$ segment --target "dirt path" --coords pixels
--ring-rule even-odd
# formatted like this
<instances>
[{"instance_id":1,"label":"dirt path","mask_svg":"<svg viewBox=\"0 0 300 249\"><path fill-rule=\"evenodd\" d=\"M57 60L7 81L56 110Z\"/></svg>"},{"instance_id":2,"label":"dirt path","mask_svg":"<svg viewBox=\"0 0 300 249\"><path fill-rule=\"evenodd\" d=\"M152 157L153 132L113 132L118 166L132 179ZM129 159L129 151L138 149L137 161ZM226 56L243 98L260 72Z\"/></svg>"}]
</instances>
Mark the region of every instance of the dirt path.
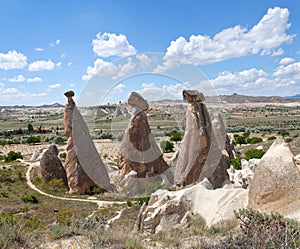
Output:
<instances>
[{"instance_id":1,"label":"dirt path","mask_svg":"<svg viewBox=\"0 0 300 249\"><path fill-rule=\"evenodd\" d=\"M39 166L39 162L33 162L35 163L28 162L24 162L26 166L29 165L29 166L26 172L26 179L28 186L32 189L45 196L52 198L61 200L72 201L87 202L94 203L98 205L98 207L101 207L113 204L123 204L126 202L114 201L109 201L93 200L87 199L73 198L61 197L52 195L44 192L37 188L32 182L30 176L31 171L34 167L38 167Z\"/></svg>"}]
</instances>

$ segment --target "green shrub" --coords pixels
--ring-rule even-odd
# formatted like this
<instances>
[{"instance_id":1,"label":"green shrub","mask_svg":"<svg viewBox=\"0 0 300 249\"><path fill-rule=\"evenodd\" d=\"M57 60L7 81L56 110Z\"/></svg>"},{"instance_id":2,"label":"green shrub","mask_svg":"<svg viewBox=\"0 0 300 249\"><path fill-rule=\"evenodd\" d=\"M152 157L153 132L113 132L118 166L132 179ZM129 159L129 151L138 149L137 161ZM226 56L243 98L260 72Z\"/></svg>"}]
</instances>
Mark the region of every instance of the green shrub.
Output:
<instances>
[{"instance_id":1,"label":"green shrub","mask_svg":"<svg viewBox=\"0 0 300 249\"><path fill-rule=\"evenodd\" d=\"M32 142L33 144L41 142L41 137L39 136L29 136L31 137L27 137L26 142L27 143L31 144Z\"/></svg>"},{"instance_id":2,"label":"green shrub","mask_svg":"<svg viewBox=\"0 0 300 249\"><path fill-rule=\"evenodd\" d=\"M268 137L268 139L269 141L277 139L277 137L275 136L270 136L272 137Z\"/></svg>"},{"instance_id":3,"label":"green shrub","mask_svg":"<svg viewBox=\"0 0 300 249\"><path fill-rule=\"evenodd\" d=\"M259 149L251 149L249 150L245 153L246 157L246 158L244 159L249 160L253 158L257 158L259 159L266 153L263 150Z\"/></svg>"},{"instance_id":4,"label":"green shrub","mask_svg":"<svg viewBox=\"0 0 300 249\"><path fill-rule=\"evenodd\" d=\"M38 203L38 200L36 196L31 194L27 194L29 195L25 195L21 197L21 200L26 203L31 203L35 204Z\"/></svg>"},{"instance_id":5,"label":"green shrub","mask_svg":"<svg viewBox=\"0 0 300 249\"><path fill-rule=\"evenodd\" d=\"M8 198L9 196L7 192L0 192L0 197L4 197Z\"/></svg>"},{"instance_id":6,"label":"green shrub","mask_svg":"<svg viewBox=\"0 0 300 249\"><path fill-rule=\"evenodd\" d=\"M63 137L59 136L54 139L54 143L60 145L64 144L65 140Z\"/></svg>"},{"instance_id":7,"label":"green shrub","mask_svg":"<svg viewBox=\"0 0 300 249\"><path fill-rule=\"evenodd\" d=\"M168 152L172 152L174 147L174 144L172 142L168 141L162 141L160 144L160 146L162 150L164 153Z\"/></svg>"},{"instance_id":8,"label":"green shrub","mask_svg":"<svg viewBox=\"0 0 300 249\"><path fill-rule=\"evenodd\" d=\"M242 144L246 144L247 142L246 143L246 138L243 136L237 135L239 134L234 134L234 143L235 145L240 144L241 145Z\"/></svg>"},{"instance_id":9,"label":"green shrub","mask_svg":"<svg viewBox=\"0 0 300 249\"><path fill-rule=\"evenodd\" d=\"M182 134L179 132L176 133L171 135L170 140L171 141L177 142L182 140Z\"/></svg>"},{"instance_id":10,"label":"green shrub","mask_svg":"<svg viewBox=\"0 0 300 249\"><path fill-rule=\"evenodd\" d=\"M241 159L243 158L239 157L234 158L230 159L230 164L235 168L233 169L240 170L242 169L241 163Z\"/></svg>"},{"instance_id":11,"label":"green shrub","mask_svg":"<svg viewBox=\"0 0 300 249\"><path fill-rule=\"evenodd\" d=\"M288 219L277 213L267 214L261 213L257 211L250 209L242 209L235 213L235 215L240 222L240 226L244 234L248 238L247 242L256 248L299 248L300 244L300 226L298 222L293 220Z\"/></svg>"},{"instance_id":12,"label":"green shrub","mask_svg":"<svg viewBox=\"0 0 300 249\"><path fill-rule=\"evenodd\" d=\"M284 130L280 131L278 131L278 134L283 136L283 137L291 135L290 134L288 131Z\"/></svg>"},{"instance_id":13,"label":"green shrub","mask_svg":"<svg viewBox=\"0 0 300 249\"><path fill-rule=\"evenodd\" d=\"M248 132L245 132L241 135L245 138L248 138L250 136L251 132L247 131Z\"/></svg>"},{"instance_id":14,"label":"green shrub","mask_svg":"<svg viewBox=\"0 0 300 249\"><path fill-rule=\"evenodd\" d=\"M15 219L12 213L5 212L1 212L0 215L0 225L4 223L6 223L11 224L15 222Z\"/></svg>"},{"instance_id":15,"label":"green shrub","mask_svg":"<svg viewBox=\"0 0 300 249\"><path fill-rule=\"evenodd\" d=\"M9 162L14 161L18 159L23 159L23 155L22 157L21 152L10 151L5 157L5 159L4 157L5 162Z\"/></svg>"},{"instance_id":16,"label":"green shrub","mask_svg":"<svg viewBox=\"0 0 300 249\"><path fill-rule=\"evenodd\" d=\"M287 143L288 143L294 140L292 139L294 138L288 137L283 140Z\"/></svg>"},{"instance_id":17,"label":"green shrub","mask_svg":"<svg viewBox=\"0 0 300 249\"><path fill-rule=\"evenodd\" d=\"M59 154L59 156L62 160L66 160L66 152L63 152Z\"/></svg>"},{"instance_id":18,"label":"green shrub","mask_svg":"<svg viewBox=\"0 0 300 249\"><path fill-rule=\"evenodd\" d=\"M263 139L258 137L250 137L252 138L248 138L247 141L246 139L247 143L254 144L259 143L263 141Z\"/></svg>"}]
</instances>

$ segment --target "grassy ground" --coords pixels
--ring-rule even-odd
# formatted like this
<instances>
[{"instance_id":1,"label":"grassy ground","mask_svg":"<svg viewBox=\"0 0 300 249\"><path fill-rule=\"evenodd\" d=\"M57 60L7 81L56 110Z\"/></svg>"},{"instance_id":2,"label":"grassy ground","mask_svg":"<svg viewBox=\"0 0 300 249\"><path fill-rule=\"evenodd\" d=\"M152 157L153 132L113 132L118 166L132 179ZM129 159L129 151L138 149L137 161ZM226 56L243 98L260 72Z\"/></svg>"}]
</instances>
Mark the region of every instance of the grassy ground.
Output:
<instances>
[{"instance_id":1,"label":"grassy ground","mask_svg":"<svg viewBox=\"0 0 300 249\"><path fill-rule=\"evenodd\" d=\"M188 215L185 226L178 228L172 228L154 235L134 232L134 225L140 206L138 202L122 199L128 203L121 205L112 205L99 208L95 204L75 201L69 201L53 199L39 194L28 187L25 180L25 174L27 167L18 162L8 163L0 162L0 248L99 248L129 248L133 249L140 248L252 248L254 241L253 231L248 230L249 236L245 237L239 228L235 228L238 223L237 219L222 225L210 228L206 227L205 221L200 215ZM68 196L65 189L56 182L44 185L37 180L35 171L32 176L39 187L54 195ZM296 223L296 233L293 227L287 227L291 233L287 235L289 247L280 248L296 248L300 245L300 241L295 236L300 233L299 224ZM256 217L256 225L261 219L265 230L269 229L265 222L266 218L251 214L250 218ZM108 221L117 215L122 210L121 217L109 226ZM249 246L243 247L234 247L242 243ZM230 242L233 247L223 247ZM249 224L245 229L254 226ZM90 196L82 196L79 198L86 198ZM108 196L102 195L104 200ZM281 224L288 224L280 220ZM101 195L96 195L99 200ZM114 196L107 198L112 200Z\"/></svg>"}]
</instances>

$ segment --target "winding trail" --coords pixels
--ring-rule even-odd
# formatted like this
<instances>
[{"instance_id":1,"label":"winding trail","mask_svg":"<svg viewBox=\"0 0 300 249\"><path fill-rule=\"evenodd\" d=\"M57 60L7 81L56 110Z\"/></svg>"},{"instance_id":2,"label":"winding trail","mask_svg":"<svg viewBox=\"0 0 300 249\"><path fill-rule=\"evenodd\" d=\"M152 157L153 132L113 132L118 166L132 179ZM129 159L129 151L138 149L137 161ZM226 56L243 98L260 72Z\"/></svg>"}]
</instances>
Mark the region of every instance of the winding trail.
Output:
<instances>
[{"instance_id":1,"label":"winding trail","mask_svg":"<svg viewBox=\"0 0 300 249\"><path fill-rule=\"evenodd\" d=\"M94 203L98 205L98 208L109 205L116 204L124 204L127 202L113 201L109 201L85 199L75 198L71 198L56 196L46 193L37 188L32 182L30 176L31 171L34 167L38 167L39 166L39 162L29 163L31 162L24 162L24 163L27 167L29 164L29 166L26 172L26 181L28 186L32 189L45 196L52 198L61 200L72 201L87 202Z\"/></svg>"}]
</instances>

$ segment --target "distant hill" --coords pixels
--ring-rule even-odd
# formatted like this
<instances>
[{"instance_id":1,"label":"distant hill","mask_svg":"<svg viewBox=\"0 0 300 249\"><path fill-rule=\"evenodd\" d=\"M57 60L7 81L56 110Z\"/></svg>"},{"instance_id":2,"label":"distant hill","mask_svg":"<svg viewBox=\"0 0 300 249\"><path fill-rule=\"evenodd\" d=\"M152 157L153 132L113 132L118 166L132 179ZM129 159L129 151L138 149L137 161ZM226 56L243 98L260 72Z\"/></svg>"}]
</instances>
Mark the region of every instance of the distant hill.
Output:
<instances>
[{"instance_id":1,"label":"distant hill","mask_svg":"<svg viewBox=\"0 0 300 249\"><path fill-rule=\"evenodd\" d=\"M298 94L291 96L287 96L286 98L299 99L300 98L300 94Z\"/></svg>"},{"instance_id":2,"label":"distant hill","mask_svg":"<svg viewBox=\"0 0 300 249\"><path fill-rule=\"evenodd\" d=\"M206 96L206 102L213 102L211 103L217 102L221 99L222 102L227 103L233 103L231 104L238 103L285 103L300 102L300 94L295 94L297 95L283 97L277 96L251 96L243 95L236 93L230 95L210 96ZM47 104L39 106L27 106L23 105L7 106L0 106L0 108L62 108L65 106L59 103L55 103L53 104ZM170 103L178 103L183 102L183 100L175 99L174 100L168 99L163 99L165 100L153 101L149 101L154 103L156 102L161 104L165 102ZM107 108L116 107L116 103L111 105L106 105L100 106L103 108ZM94 108L99 108L97 107L93 107ZM92 107L88 107L88 108L92 108Z\"/></svg>"},{"instance_id":3,"label":"distant hill","mask_svg":"<svg viewBox=\"0 0 300 249\"><path fill-rule=\"evenodd\" d=\"M242 95L235 93L231 95L220 95L221 100L227 103L286 103L299 101L300 100L295 97L293 98L289 97L271 96L250 96ZM207 100L211 100L209 99L214 98L216 97L207 97ZM300 94L299 97L300 99Z\"/></svg>"},{"instance_id":4,"label":"distant hill","mask_svg":"<svg viewBox=\"0 0 300 249\"><path fill-rule=\"evenodd\" d=\"M53 104L37 106L28 106L22 105L6 106L0 106L0 108L60 108L65 106L58 103L55 103Z\"/></svg>"},{"instance_id":5,"label":"distant hill","mask_svg":"<svg viewBox=\"0 0 300 249\"><path fill-rule=\"evenodd\" d=\"M47 105L38 106L38 108L59 108L64 107L64 105L57 103L53 103L55 104Z\"/></svg>"}]
</instances>

